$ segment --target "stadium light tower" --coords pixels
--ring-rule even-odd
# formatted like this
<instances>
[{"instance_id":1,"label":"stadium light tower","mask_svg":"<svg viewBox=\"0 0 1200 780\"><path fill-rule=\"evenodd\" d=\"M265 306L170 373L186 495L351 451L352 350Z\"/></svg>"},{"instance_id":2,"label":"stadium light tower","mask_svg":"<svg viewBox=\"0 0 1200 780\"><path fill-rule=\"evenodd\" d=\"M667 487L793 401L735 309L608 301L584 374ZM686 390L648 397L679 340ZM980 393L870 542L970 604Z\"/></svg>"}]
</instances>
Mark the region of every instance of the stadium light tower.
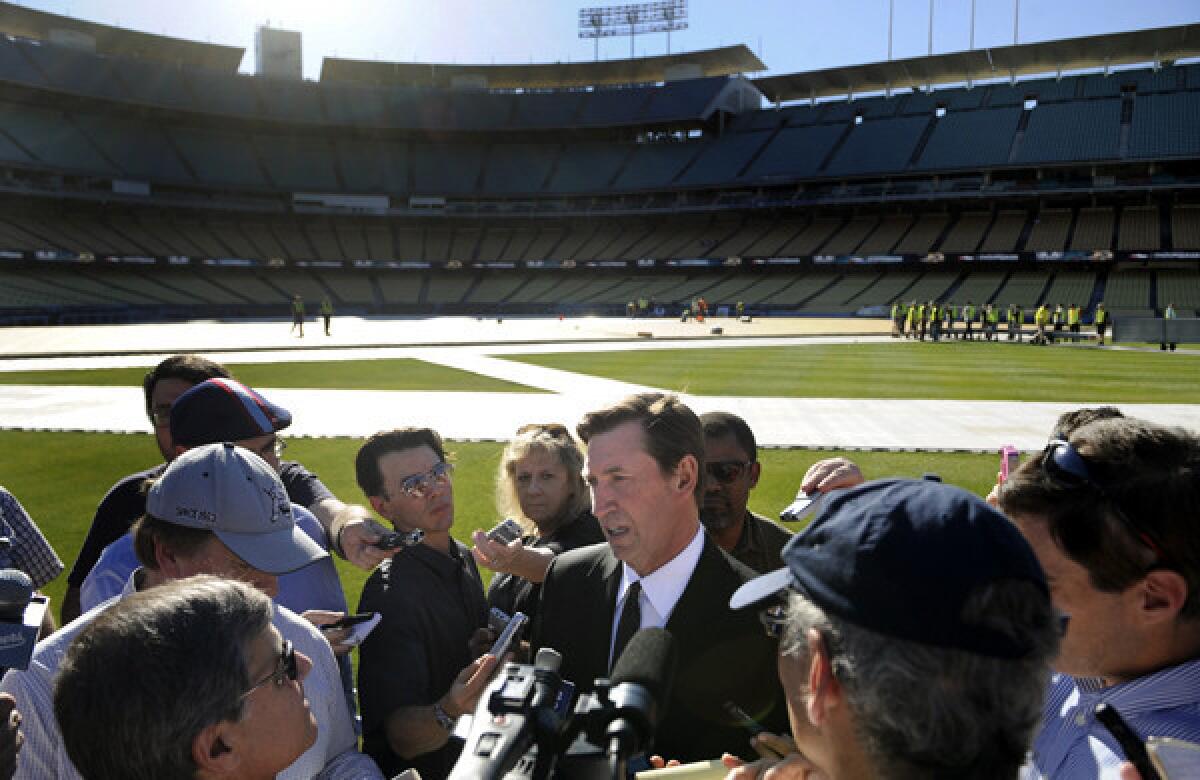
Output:
<instances>
[{"instance_id":1,"label":"stadium light tower","mask_svg":"<svg viewBox=\"0 0 1200 780\"><path fill-rule=\"evenodd\" d=\"M687 29L687 0L657 0L650 2L602 7L583 8L579 12L579 37L583 39L591 38L595 41L594 56L598 61L598 43L600 38L629 34L632 59L635 55L635 38L638 33L667 32L667 53L670 54L670 35L672 31Z\"/></svg>"}]
</instances>

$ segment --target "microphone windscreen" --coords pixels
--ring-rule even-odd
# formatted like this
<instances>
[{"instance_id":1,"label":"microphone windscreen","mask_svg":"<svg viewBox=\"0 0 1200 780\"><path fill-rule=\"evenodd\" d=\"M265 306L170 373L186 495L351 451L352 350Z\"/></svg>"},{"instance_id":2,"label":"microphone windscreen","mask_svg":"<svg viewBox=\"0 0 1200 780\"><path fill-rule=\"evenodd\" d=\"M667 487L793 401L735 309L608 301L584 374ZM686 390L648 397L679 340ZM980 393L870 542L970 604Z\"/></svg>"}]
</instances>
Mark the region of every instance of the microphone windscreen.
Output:
<instances>
[{"instance_id":1,"label":"microphone windscreen","mask_svg":"<svg viewBox=\"0 0 1200 780\"><path fill-rule=\"evenodd\" d=\"M10 622L20 622L31 599L34 590L32 580L23 572L16 569L0 569L0 619Z\"/></svg>"},{"instance_id":2,"label":"microphone windscreen","mask_svg":"<svg viewBox=\"0 0 1200 780\"><path fill-rule=\"evenodd\" d=\"M633 683L643 686L661 707L666 703L671 691L677 664L677 648L673 636L665 629L652 627L639 630L634 635L615 664L611 677L611 684L615 686L625 683Z\"/></svg>"}]
</instances>

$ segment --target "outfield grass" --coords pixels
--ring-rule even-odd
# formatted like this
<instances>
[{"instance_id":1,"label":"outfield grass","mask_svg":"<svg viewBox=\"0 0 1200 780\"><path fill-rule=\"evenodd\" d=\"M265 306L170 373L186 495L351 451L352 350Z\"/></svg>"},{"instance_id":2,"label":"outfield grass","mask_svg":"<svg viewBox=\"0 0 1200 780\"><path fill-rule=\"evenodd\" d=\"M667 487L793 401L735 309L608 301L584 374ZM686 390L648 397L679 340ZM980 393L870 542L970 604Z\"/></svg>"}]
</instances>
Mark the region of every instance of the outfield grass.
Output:
<instances>
[{"instance_id":1,"label":"outfield grass","mask_svg":"<svg viewBox=\"0 0 1200 780\"><path fill-rule=\"evenodd\" d=\"M0 431L0 482L19 498L70 569L89 527L97 503L112 484L125 475L151 466L158 461L158 452L150 435ZM493 486L502 446L496 443L449 442L448 447L455 459L456 537L466 541L474 529L489 527L498 519L493 505ZM995 475L996 457L970 454L852 453L869 476L916 475L933 470L946 480L982 494L987 492ZM348 438L318 439L290 438L288 456L304 462L337 495L350 503L363 501L353 477L353 458L362 441ZM813 461L836 454L828 451L765 450L760 453L764 473L757 489L751 495L751 509L772 517L792 500L804 471ZM339 560L338 566L350 605L355 606L367 574ZM66 572L45 589L54 601L56 614L66 585Z\"/></svg>"},{"instance_id":2,"label":"outfield grass","mask_svg":"<svg viewBox=\"0 0 1200 780\"><path fill-rule=\"evenodd\" d=\"M318 361L310 362L225 364L231 373L246 385L253 387L421 391L500 392L545 392L538 389L466 371L413 359ZM140 386L147 368L109 368L98 369L0 372L0 384L116 386Z\"/></svg>"},{"instance_id":3,"label":"outfield grass","mask_svg":"<svg viewBox=\"0 0 1200 780\"><path fill-rule=\"evenodd\" d=\"M880 398L920 398L1070 402L1143 402L1200 403L1200 356L1152 352L1129 352L973 342L921 343L906 342L881 344L846 344L699 350L642 350L634 351L559 353L504 357L531 364L700 395L788 397Z\"/></svg>"}]
</instances>

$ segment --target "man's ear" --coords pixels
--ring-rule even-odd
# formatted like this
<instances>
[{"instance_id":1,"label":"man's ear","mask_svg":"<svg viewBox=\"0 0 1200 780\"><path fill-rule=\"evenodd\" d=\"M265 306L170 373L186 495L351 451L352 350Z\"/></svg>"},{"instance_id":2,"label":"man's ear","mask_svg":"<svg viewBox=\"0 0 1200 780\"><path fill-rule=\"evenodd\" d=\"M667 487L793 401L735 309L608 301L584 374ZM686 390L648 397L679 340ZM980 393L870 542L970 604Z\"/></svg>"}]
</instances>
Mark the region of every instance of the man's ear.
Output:
<instances>
[{"instance_id":1,"label":"man's ear","mask_svg":"<svg viewBox=\"0 0 1200 780\"><path fill-rule=\"evenodd\" d=\"M382 507L385 500L383 496L366 496L375 512L386 519L387 517L383 511Z\"/></svg>"},{"instance_id":2,"label":"man's ear","mask_svg":"<svg viewBox=\"0 0 1200 780\"><path fill-rule=\"evenodd\" d=\"M756 461L751 464L748 474L749 482L749 489L755 489L761 474L761 464Z\"/></svg>"},{"instance_id":3,"label":"man's ear","mask_svg":"<svg viewBox=\"0 0 1200 780\"><path fill-rule=\"evenodd\" d=\"M222 721L204 728L193 740L191 754L198 770L197 777L236 777L241 761L241 756L231 745L238 745L230 721Z\"/></svg>"},{"instance_id":4,"label":"man's ear","mask_svg":"<svg viewBox=\"0 0 1200 780\"><path fill-rule=\"evenodd\" d=\"M159 538L154 540L154 550L157 567L164 576L170 579L181 579L187 576L187 569L185 565L183 556L163 543Z\"/></svg>"},{"instance_id":5,"label":"man's ear","mask_svg":"<svg viewBox=\"0 0 1200 780\"><path fill-rule=\"evenodd\" d=\"M675 474L677 481L677 487L680 492L691 495L695 489L699 475L699 463L697 459L694 455L689 454L682 457L676 467Z\"/></svg>"},{"instance_id":6,"label":"man's ear","mask_svg":"<svg viewBox=\"0 0 1200 780\"><path fill-rule=\"evenodd\" d=\"M816 727L821 727L826 721L831 710L839 706L842 696L840 683L833 673L832 660L827 651L827 647L820 633L815 629L808 629L806 639L810 661L809 665L807 707L807 715L810 722Z\"/></svg>"},{"instance_id":7,"label":"man's ear","mask_svg":"<svg viewBox=\"0 0 1200 780\"><path fill-rule=\"evenodd\" d=\"M1165 569L1155 569L1148 573L1138 586L1139 601L1138 607L1144 619L1150 623L1156 623L1175 620L1182 609L1188 597L1188 588L1186 580L1177 572Z\"/></svg>"}]
</instances>

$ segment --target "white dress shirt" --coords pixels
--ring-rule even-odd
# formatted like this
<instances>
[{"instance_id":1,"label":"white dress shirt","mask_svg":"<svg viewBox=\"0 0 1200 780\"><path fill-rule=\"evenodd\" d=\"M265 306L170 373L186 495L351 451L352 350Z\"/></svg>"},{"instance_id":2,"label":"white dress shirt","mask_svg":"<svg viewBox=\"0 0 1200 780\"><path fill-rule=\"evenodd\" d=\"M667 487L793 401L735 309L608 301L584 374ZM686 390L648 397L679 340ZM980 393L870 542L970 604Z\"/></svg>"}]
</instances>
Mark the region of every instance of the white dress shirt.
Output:
<instances>
[{"instance_id":1,"label":"white dress shirt","mask_svg":"<svg viewBox=\"0 0 1200 780\"><path fill-rule=\"evenodd\" d=\"M641 619L639 628L664 627L689 581L698 563L705 541L703 527L698 525L696 532L689 544L674 558L645 577L639 576L628 564L622 563L622 576L610 636L610 669L616 660L612 656L618 626L629 588L635 582L641 582L639 601Z\"/></svg>"}]
</instances>

